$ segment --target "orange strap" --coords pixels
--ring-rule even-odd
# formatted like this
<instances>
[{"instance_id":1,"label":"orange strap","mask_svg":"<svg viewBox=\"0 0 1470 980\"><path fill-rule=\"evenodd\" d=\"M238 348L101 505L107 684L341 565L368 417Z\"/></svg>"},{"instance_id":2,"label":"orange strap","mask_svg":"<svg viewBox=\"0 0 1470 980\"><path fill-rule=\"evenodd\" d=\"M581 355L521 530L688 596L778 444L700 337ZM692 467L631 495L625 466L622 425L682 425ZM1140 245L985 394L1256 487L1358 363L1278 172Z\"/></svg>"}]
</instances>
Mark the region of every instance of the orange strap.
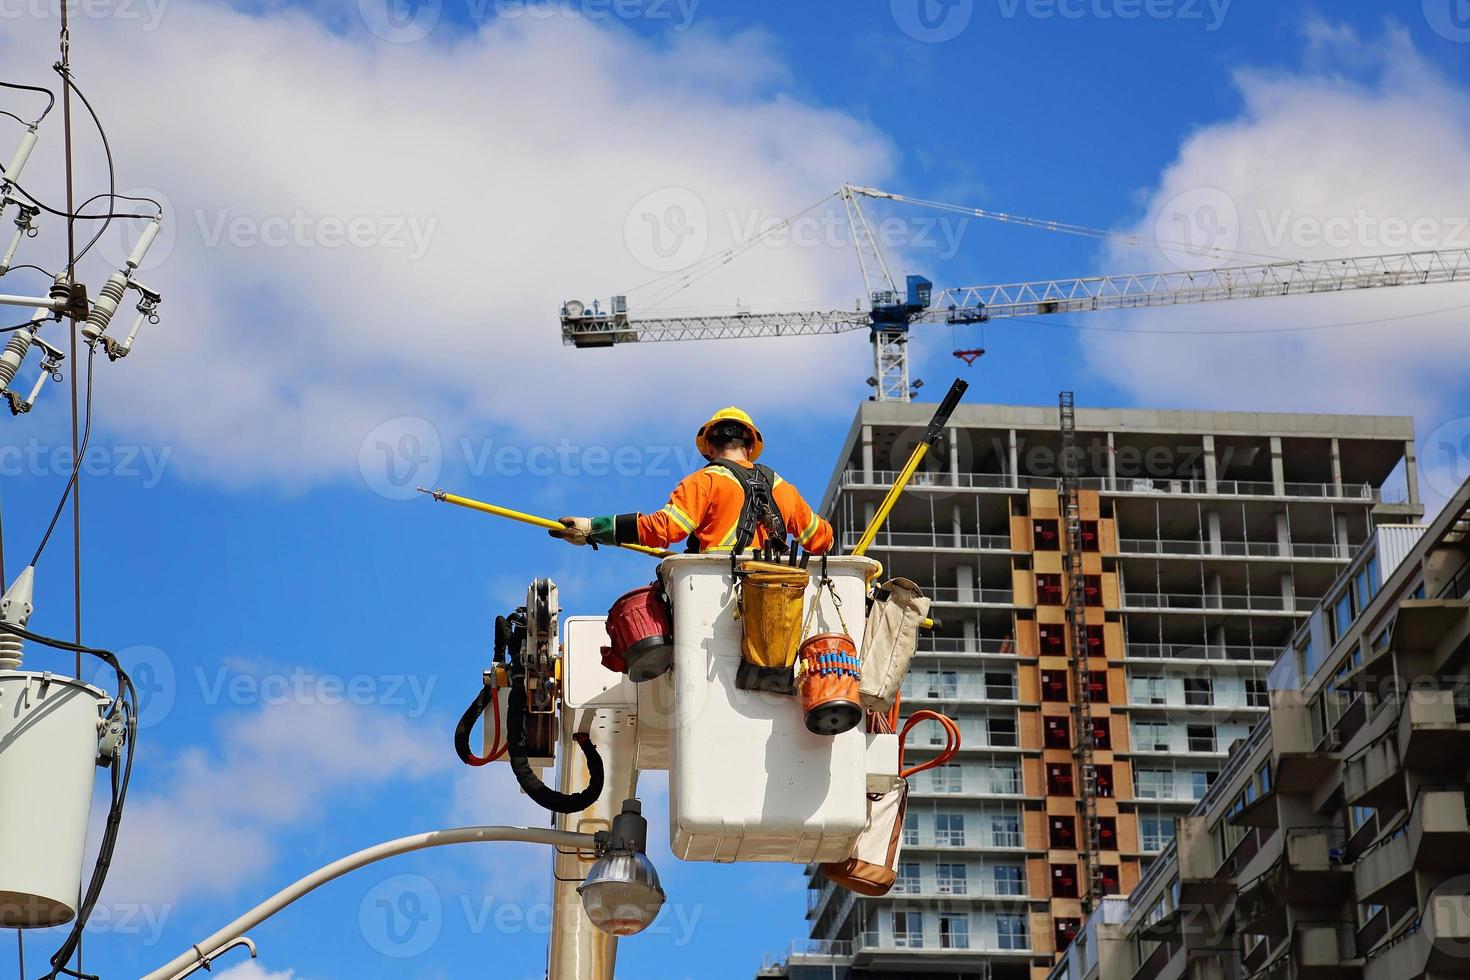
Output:
<instances>
[{"instance_id":1,"label":"orange strap","mask_svg":"<svg viewBox=\"0 0 1470 980\"><path fill-rule=\"evenodd\" d=\"M899 735L899 758L900 776L906 778L920 772L946 764L953 759L961 745L961 736L957 724L950 718L940 713L925 709L913 713L905 723ZM918 723L927 720L937 721L945 728L947 739L945 748L933 759L908 768L903 767L904 749L907 735Z\"/></svg>"}]
</instances>

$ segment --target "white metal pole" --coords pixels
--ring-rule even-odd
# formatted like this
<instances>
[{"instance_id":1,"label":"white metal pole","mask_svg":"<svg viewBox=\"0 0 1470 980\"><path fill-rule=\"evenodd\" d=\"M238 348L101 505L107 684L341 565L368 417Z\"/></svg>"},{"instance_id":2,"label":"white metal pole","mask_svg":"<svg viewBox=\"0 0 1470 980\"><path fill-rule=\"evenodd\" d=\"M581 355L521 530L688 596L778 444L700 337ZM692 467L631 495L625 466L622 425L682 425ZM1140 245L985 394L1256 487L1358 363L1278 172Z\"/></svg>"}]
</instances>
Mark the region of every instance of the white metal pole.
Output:
<instances>
[{"instance_id":1,"label":"white metal pole","mask_svg":"<svg viewBox=\"0 0 1470 980\"><path fill-rule=\"evenodd\" d=\"M564 848L592 848L595 843L594 835L539 828L504 826L479 826L440 830L401 838L376 845L339 859L298 880L156 970L145 975L141 980L170 980L208 960L219 950L237 940L246 932L322 885L352 871L387 858L419 850L454 844L507 841L543 844Z\"/></svg>"}]
</instances>

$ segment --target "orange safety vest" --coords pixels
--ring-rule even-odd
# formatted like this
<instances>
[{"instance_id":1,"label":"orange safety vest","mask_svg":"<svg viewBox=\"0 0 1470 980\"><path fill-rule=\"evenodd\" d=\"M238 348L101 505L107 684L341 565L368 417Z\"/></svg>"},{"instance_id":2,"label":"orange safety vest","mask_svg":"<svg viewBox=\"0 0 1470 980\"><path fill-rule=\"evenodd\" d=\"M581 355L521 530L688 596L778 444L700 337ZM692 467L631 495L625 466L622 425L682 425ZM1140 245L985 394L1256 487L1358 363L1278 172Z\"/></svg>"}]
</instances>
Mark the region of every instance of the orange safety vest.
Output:
<instances>
[{"instance_id":1,"label":"orange safety vest","mask_svg":"<svg viewBox=\"0 0 1470 980\"><path fill-rule=\"evenodd\" d=\"M729 551L733 548L740 517L745 501L745 488L736 476L720 465L711 465L684 478L673 491L666 506L657 512L637 516L639 543L652 547L667 547L694 534L702 553ZM833 532L829 523L817 515L792 485L777 475L772 484L772 496L788 529L805 550L814 553L826 553L833 545ZM751 548L760 548L765 544L766 534L764 527L758 527ZM742 467L751 468L754 464L737 460Z\"/></svg>"}]
</instances>

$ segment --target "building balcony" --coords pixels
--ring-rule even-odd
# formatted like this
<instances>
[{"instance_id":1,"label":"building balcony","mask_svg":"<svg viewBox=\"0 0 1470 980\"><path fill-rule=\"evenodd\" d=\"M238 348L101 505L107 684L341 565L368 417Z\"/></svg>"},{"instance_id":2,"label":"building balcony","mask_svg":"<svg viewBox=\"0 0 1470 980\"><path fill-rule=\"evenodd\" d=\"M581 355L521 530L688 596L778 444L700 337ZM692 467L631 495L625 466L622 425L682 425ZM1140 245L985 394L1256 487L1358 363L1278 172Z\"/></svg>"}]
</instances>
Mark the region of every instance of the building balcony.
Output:
<instances>
[{"instance_id":1,"label":"building balcony","mask_svg":"<svg viewBox=\"0 0 1470 980\"><path fill-rule=\"evenodd\" d=\"M1025 933L998 934L992 926L951 938L948 946L916 933L893 935L870 930L861 934L854 944L854 964L872 969L876 972L889 969L906 976L916 951L922 952L926 963L958 970L978 967L999 957L1014 957L1018 961L1027 961L1033 952L1029 936Z\"/></svg>"},{"instance_id":2,"label":"building balcony","mask_svg":"<svg viewBox=\"0 0 1470 980\"><path fill-rule=\"evenodd\" d=\"M1266 481L1213 481L1182 479L1155 479L1119 477L1115 478L1083 478L1078 484L1085 489L1095 489L1107 494L1139 495L1227 496L1360 501L1371 504L1381 502L1381 493L1369 484L1347 484L1299 482L1285 482L1279 485Z\"/></svg>"},{"instance_id":3,"label":"building balcony","mask_svg":"<svg viewBox=\"0 0 1470 980\"><path fill-rule=\"evenodd\" d=\"M1369 807L1390 812L1400 809L1405 801L1405 787L1397 743L1398 739L1396 731L1390 731L1386 736L1378 739L1345 760L1343 768L1343 785L1344 799L1349 805Z\"/></svg>"},{"instance_id":4,"label":"building balcony","mask_svg":"<svg viewBox=\"0 0 1470 980\"><path fill-rule=\"evenodd\" d=\"M1421 790L1415 800L1408 822L1367 847L1358 858L1354 868L1354 883L1359 902L1385 905L1396 890L1405 891L1403 897L1411 900L1412 876L1416 870L1461 870L1470 851L1470 823L1467 819L1465 790L1462 786Z\"/></svg>"},{"instance_id":5,"label":"building balcony","mask_svg":"<svg viewBox=\"0 0 1470 980\"><path fill-rule=\"evenodd\" d=\"M1245 645L1229 645L1217 646L1194 644L1157 643L1129 641L1126 645L1125 658L1132 661L1153 661L1194 665L1200 663L1238 663L1244 665L1263 665L1273 663L1281 654L1280 649Z\"/></svg>"},{"instance_id":6,"label":"building balcony","mask_svg":"<svg viewBox=\"0 0 1470 980\"><path fill-rule=\"evenodd\" d=\"M1012 705L1017 704L1018 691L1016 687L987 684L979 678L961 677L953 682L941 681L937 683L930 682L921 674L910 673L901 686L901 697L904 702L977 703Z\"/></svg>"},{"instance_id":7,"label":"building balcony","mask_svg":"<svg viewBox=\"0 0 1470 980\"><path fill-rule=\"evenodd\" d=\"M1345 561L1349 556L1349 548L1331 543L1290 542L1284 545L1276 541L1221 541L1216 545L1204 539L1146 539L1124 538L1119 540L1119 553L1125 556L1200 558L1277 558L1281 559Z\"/></svg>"},{"instance_id":8,"label":"building balcony","mask_svg":"<svg viewBox=\"0 0 1470 980\"><path fill-rule=\"evenodd\" d=\"M1289 832L1281 855L1266 871L1240 886L1236 902L1237 929L1241 932L1277 936L1286 934L1288 907L1334 907L1350 900L1351 867L1342 861L1342 834L1330 829L1308 828Z\"/></svg>"},{"instance_id":9,"label":"building balcony","mask_svg":"<svg viewBox=\"0 0 1470 980\"><path fill-rule=\"evenodd\" d=\"M972 587L957 588L953 587L934 587L926 590L933 604L942 605L976 605L1009 606L1014 604L1014 595L1011 589Z\"/></svg>"},{"instance_id":10,"label":"building balcony","mask_svg":"<svg viewBox=\"0 0 1470 980\"><path fill-rule=\"evenodd\" d=\"M1296 980L1343 980L1359 977L1364 961L1357 952L1355 928L1350 924L1342 922L1299 922L1294 926L1291 944L1291 976Z\"/></svg>"},{"instance_id":11,"label":"building balcony","mask_svg":"<svg viewBox=\"0 0 1470 980\"><path fill-rule=\"evenodd\" d=\"M1009 535L990 535L895 531L883 530L876 535L871 545L872 550L914 550L929 552L938 550L985 551L1008 553L1012 551ZM841 537L842 546L849 551L857 545L862 536L861 532L845 532Z\"/></svg>"},{"instance_id":12,"label":"building balcony","mask_svg":"<svg viewBox=\"0 0 1470 980\"><path fill-rule=\"evenodd\" d=\"M1278 792L1295 795L1311 794L1326 780L1341 770L1342 762L1334 735L1318 741L1313 737L1308 706L1292 692L1277 692L1269 709L1272 750L1276 774L1273 788Z\"/></svg>"},{"instance_id":13,"label":"building balcony","mask_svg":"<svg viewBox=\"0 0 1470 980\"><path fill-rule=\"evenodd\" d=\"M917 642L916 657L951 657L1003 656L1014 657L1018 655L1014 639L927 637L921 634Z\"/></svg>"},{"instance_id":14,"label":"building balcony","mask_svg":"<svg viewBox=\"0 0 1470 980\"><path fill-rule=\"evenodd\" d=\"M1415 690L1409 692L1399 720L1398 739L1403 767L1413 770L1463 768L1467 752L1470 748L1470 724L1460 723L1453 690Z\"/></svg>"},{"instance_id":15,"label":"building balcony","mask_svg":"<svg viewBox=\"0 0 1470 980\"><path fill-rule=\"evenodd\" d=\"M1308 612L1317 605L1319 599L1300 597L1290 601L1278 593L1246 594L1210 594L1206 592L1174 593L1156 593L1125 590L1122 597L1122 609L1129 611L1154 611L1188 613L1211 612L1243 612L1257 614L1298 616Z\"/></svg>"},{"instance_id":16,"label":"building balcony","mask_svg":"<svg viewBox=\"0 0 1470 980\"><path fill-rule=\"evenodd\" d=\"M1389 941L1370 951L1362 974L1365 980L1402 980L1407 977L1470 976L1470 958L1463 953L1470 944L1470 896L1432 894L1422 913Z\"/></svg>"},{"instance_id":17,"label":"building balcony","mask_svg":"<svg viewBox=\"0 0 1470 980\"><path fill-rule=\"evenodd\" d=\"M998 473L980 473L962 472L954 475L948 471L921 471L915 473L905 491L933 489L967 489L1012 491L1034 489L1057 489L1059 482L1056 477L1039 477ZM853 468L843 472L842 487L887 489L898 479L899 470L872 470L869 477L860 469Z\"/></svg>"},{"instance_id":18,"label":"building balcony","mask_svg":"<svg viewBox=\"0 0 1470 980\"><path fill-rule=\"evenodd\" d=\"M1445 659L1470 636L1470 598L1447 599L1411 599L1400 602L1389 643L1375 647L1349 676L1353 681L1380 688L1384 681L1400 676L1410 678L1442 673Z\"/></svg>"}]
</instances>

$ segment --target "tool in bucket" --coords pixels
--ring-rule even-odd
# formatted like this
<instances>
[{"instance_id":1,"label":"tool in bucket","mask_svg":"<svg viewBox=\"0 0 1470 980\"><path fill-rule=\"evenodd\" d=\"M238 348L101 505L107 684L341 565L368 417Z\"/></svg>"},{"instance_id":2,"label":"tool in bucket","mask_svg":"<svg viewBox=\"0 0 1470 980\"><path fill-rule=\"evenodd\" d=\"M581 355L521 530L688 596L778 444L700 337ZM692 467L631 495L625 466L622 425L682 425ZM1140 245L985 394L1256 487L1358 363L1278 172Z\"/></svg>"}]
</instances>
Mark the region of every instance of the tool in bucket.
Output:
<instances>
[{"instance_id":1,"label":"tool in bucket","mask_svg":"<svg viewBox=\"0 0 1470 980\"><path fill-rule=\"evenodd\" d=\"M741 660L735 681L739 689L792 696L796 695L793 668L801 638L804 596L811 577L804 568L754 560L744 560L735 564L736 616L742 626Z\"/></svg>"},{"instance_id":2,"label":"tool in bucket","mask_svg":"<svg viewBox=\"0 0 1470 980\"><path fill-rule=\"evenodd\" d=\"M799 653L799 684L803 700L806 728L816 734L835 736L855 728L865 715L859 702L862 668L855 645L842 612L842 604L832 580L823 573L806 618ZM829 592L842 632L810 633L825 591Z\"/></svg>"},{"instance_id":3,"label":"tool in bucket","mask_svg":"<svg viewBox=\"0 0 1470 980\"><path fill-rule=\"evenodd\" d=\"M611 644L602 648L602 663L606 668L625 674L635 683L641 683L657 678L671 669L673 660L673 641L672 618L662 586L656 582L624 594L609 609L606 626Z\"/></svg>"}]
</instances>

